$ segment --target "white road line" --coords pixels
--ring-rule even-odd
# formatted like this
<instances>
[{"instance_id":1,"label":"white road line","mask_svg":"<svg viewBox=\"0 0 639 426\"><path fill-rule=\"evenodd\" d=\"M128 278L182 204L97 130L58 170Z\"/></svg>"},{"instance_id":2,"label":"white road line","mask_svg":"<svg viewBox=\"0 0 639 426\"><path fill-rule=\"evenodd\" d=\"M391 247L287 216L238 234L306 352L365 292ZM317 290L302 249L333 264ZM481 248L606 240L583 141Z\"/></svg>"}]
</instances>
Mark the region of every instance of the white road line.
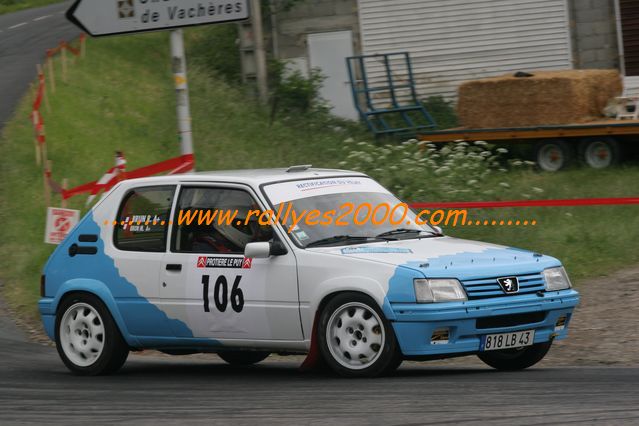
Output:
<instances>
[{"instance_id":1,"label":"white road line","mask_svg":"<svg viewBox=\"0 0 639 426\"><path fill-rule=\"evenodd\" d=\"M33 19L33 21L39 21L47 18L53 16L51 15L43 15L45 16L41 16L37 18Z\"/></svg>"},{"instance_id":2,"label":"white road line","mask_svg":"<svg viewBox=\"0 0 639 426\"><path fill-rule=\"evenodd\" d=\"M17 24L10 27L7 29L14 29L22 26L27 24L27 22L24 22Z\"/></svg>"}]
</instances>

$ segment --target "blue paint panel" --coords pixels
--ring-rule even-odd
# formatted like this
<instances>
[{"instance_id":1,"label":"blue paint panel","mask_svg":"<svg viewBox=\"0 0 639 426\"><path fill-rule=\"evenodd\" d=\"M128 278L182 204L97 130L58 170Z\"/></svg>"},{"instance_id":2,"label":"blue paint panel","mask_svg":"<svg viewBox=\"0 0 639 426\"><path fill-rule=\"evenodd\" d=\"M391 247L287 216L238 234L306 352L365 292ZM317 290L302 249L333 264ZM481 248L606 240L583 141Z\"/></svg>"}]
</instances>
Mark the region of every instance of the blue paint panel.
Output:
<instances>
[{"instance_id":1,"label":"blue paint panel","mask_svg":"<svg viewBox=\"0 0 639 426\"><path fill-rule=\"evenodd\" d=\"M72 257L67 253L70 245L77 242L78 234L100 234L100 229L90 212L55 251L50 258L44 269L47 279L47 297L43 299L40 304L42 315L54 313L61 296L69 290L86 290L99 296L109 308L125 339L131 344L140 340L136 337L154 336L172 339L174 335L173 330L179 330L181 335L192 337L193 333L185 323L179 320L170 318L156 306L140 295L135 285L120 275L113 259L104 253L104 243L101 238L95 243L82 243L82 245L95 245L98 249L97 255L77 255ZM43 317L47 331L50 335L50 321L48 317ZM210 344L218 344L213 340L205 340Z\"/></svg>"},{"instance_id":2,"label":"blue paint panel","mask_svg":"<svg viewBox=\"0 0 639 426\"><path fill-rule=\"evenodd\" d=\"M551 339L563 339L567 334L567 328L557 332L553 328L560 315L571 314L579 299L578 293L573 290L544 293L538 297L537 292L545 289L541 273L545 269L562 265L557 259L514 248L488 248L481 252L470 252L413 260L397 267L389 282L387 300L393 315L386 315L392 322L402 352L406 355L435 355L474 352L480 350L481 335L532 329L536 330L535 343L545 342ZM459 302L416 304L413 283L415 278L457 278L463 283L467 292L474 300ZM547 311L546 319L541 323L485 330L476 328L476 319L482 317L534 312ZM514 276L522 277L520 294L506 295L497 284L495 277ZM448 344L431 344L431 337L434 330L444 327L449 328L450 338Z\"/></svg>"}]
</instances>

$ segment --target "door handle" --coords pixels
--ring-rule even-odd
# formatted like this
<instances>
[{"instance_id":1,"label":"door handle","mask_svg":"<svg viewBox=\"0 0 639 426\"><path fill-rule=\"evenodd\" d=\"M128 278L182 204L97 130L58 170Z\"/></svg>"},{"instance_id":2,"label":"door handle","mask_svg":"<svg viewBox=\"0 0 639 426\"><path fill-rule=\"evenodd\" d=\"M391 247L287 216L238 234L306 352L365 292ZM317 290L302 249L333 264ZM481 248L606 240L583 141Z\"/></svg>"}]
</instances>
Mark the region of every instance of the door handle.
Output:
<instances>
[{"instance_id":1,"label":"door handle","mask_svg":"<svg viewBox=\"0 0 639 426\"><path fill-rule=\"evenodd\" d=\"M182 269L182 264L167 264L166 266L166 270L169 271L181 271Z\"/></svg>"}]
</instances>

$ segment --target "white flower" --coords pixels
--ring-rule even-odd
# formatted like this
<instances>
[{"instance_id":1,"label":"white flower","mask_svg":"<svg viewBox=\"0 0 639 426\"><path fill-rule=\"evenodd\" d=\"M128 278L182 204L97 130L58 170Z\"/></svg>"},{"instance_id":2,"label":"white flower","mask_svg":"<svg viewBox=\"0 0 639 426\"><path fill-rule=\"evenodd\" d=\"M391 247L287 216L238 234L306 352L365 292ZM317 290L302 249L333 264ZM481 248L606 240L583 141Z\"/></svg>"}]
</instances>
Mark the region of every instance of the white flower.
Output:
<instances>
[{"instance_id":1,"label":"white flower","mask_svg":"<svg viewBox=\"0 0 639 426\"><path fill-rule=\"evenodd\" d=\"M535 192L540 193L544 193L545 191L541 188L536 187L532 187L532 190Z\"/></svg>"},{"instance_id":2,"label":"white flower","mask_svg":"<svg viewBox=\"0 0 639 426\"><path fill-rule=\"evenodd\" d=\"M499 183L500 186L504 188L510 188L510 185L509 184L505 182L503 182Z\"/></svg>"}]
</instances>

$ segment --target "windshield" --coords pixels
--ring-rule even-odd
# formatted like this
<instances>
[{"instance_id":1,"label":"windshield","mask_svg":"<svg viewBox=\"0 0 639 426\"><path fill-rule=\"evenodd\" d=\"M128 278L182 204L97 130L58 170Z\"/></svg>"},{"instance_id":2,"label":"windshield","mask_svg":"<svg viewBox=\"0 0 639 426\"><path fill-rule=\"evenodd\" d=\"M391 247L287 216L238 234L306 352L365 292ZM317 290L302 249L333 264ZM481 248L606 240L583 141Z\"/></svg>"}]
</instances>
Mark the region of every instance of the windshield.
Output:
<instances>
[{"instance_id":1,"label":"windshield","mask_svg":"<svg viewBox=\"0 0 639 426\"><path fill-rule=\"evenodd\" d=\"M388 240L394 240L436 235L436 231L426 224L420 225L416 223L416 215L408 206L372 179L361 177L351 177L292 181L265 186L265 193L272 204L274 215L297 245L305 247L346 245Z\"/></svg>"}]
</instances>

